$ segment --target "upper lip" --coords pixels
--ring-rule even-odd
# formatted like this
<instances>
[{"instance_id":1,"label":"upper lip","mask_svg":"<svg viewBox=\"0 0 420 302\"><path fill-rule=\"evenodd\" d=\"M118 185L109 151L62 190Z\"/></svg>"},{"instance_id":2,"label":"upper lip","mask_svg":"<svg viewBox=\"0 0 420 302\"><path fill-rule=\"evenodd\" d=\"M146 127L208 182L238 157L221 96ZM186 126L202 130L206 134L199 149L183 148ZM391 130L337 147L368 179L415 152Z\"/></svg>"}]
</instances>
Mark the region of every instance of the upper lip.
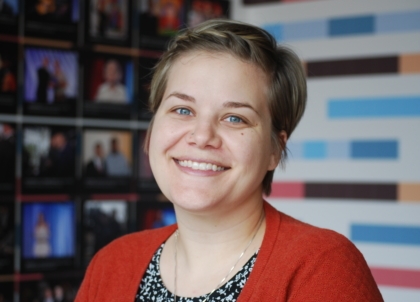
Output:
<instances>
[{"instance_id":1,"label":"upper lip","mask_svg":"<svg viewBox=\"0 0 420 302\"><path fill-rule=\"evenodd\" d=\"M180 161L191 160L189 161L196 162L210 164L216 165L216 166L225 168L226 169L230 168L230 167L223 164L219 161L215 160L205 159L194 158L188 157L173 157L175 160Z\"/></svg>"}]
</instances>

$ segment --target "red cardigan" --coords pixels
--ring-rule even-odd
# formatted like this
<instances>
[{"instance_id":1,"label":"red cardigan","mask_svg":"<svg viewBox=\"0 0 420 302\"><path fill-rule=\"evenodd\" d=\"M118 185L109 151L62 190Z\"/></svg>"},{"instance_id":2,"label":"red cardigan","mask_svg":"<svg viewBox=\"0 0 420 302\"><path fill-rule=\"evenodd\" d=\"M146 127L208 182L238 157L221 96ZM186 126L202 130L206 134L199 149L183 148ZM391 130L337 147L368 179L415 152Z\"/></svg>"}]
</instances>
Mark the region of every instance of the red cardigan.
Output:
<instances>
[{"instance_id":1,"label":"red cardigan","mask_svg":"<svg viewBox=\"0 0 420 302\"><path fill-rule=\"evenodd\" d=\"M351 242L343 236L333 231L318 228L299 221L276 210L265 202L266 230L261 248L251 274L239 297L237 302L284 301L307 301L336 302L365 301L374 302L383 300L381 295L363 256ZM134 302L137 291L143 275L153 255L158 248L175 230L177 226L173 225L161 229L139 232L119 238L98 252L90 263L83 281L75 302L90 301L121 301Z\"/></svg>"}]
</instances>

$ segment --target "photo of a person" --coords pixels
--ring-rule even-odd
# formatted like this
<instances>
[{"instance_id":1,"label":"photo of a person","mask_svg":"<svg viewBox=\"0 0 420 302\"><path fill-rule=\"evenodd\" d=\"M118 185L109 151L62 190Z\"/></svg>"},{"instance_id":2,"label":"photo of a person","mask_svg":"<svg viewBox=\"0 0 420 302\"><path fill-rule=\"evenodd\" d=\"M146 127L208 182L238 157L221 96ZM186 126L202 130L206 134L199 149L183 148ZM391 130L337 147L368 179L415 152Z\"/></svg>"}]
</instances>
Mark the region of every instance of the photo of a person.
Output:
<instances>
[{"instance_id":1,"label":"photo of a person","mask_svg":"<svg viewBox=\"0 0 420 302\"><path fill-rule=\"evenodd\" d=\"M54 101L57 102L61 102L65 100L65 92L67 85L67 80L66 76L61 67L60 61L56 60L55 59L54 66L53 79L54 97Z\"/></svg>"},{"instance_id":2,"label":"photo of a person","mask_svg":"<svg viewBox=\"0 0 420 302\"><path fill-rule=\"evenodd\" d=\"M48 69L49 64L49 60L46 56L42 61L42 65L38 68L37 73L37 78L38 82L37 87L36 98L37 102L42 103L47 103L48 88L52 86L52 82L51 79L52 77Z\"/></svg>"},{"instance_id":3,"label":"photo of a person","mask_svg":"<svg viewBox=\"0 0 420 302\"><path fill-rule=\"evenodd\" d=\"M178 31L182 23L182 19L181 12L183 1L181 0L159 0L159 14L158 21L159 19L158 28L158 33L161 35L172 35Z\"/></svg>"},{"instance_id":4,"label":"photo of a person","mask_svg":"<svg viewBox=\"0 0 420 302\"><path fill-rule=\"evenodd\" d=\"M75 102L78 91L78 83L77 79L78 73L78 57L77 53L72 51L34 48L27 48L25 51L25 80L24 84L25 90L24 94L26 103L52 104L67 102Z\"/></svg>"},{"instance_id":5,"label":"photo of a person","mask_svg":"<svg viewBox=\"0 0 420 302\"><path fill-rule=\"evenodd\" d=\"M67 277L61 278L50 278L39 281L27 281L20 283L20 302L73 302L75 298L76 293L80 283L80 280Z\"/></svg>"},{"instance_id":6,"label":"photo of a person","mask_svg":"<svg viewBox=\"0 0 420 302\"><path fill-rule=\"evenodd\" d=\"M180 28L183 22L183 10L184 0L140 0L140 29L143 34L150 35L173 36Z\"/></svg>"},{"instance_id":7,"label":"photo of a person","mask_svg":"<svg viewBox=\"0 0 420 302\"><path fill-rule=\"evenodd\" d=\"M111 145L111 151L107 156L105 160L107 168L108 174L110 176L129 176L130 174L130 169L127 161L123 154L120 152L120 148L118 138L112 138L110 143Z\"/></svg>"},{"instance_id":8,"label":"photo of a person","mask_svg":"<svg viewBox=\"0 0 420 302\"><path fill-rule=\"evenodd\" d=\"M122 73L122 69L120 63L116 60L110 59L105 64L103 76L104 81L99 87L95 98L96 102L119 103L128 103L128 97L125 85L124 86L121 82L123 74Z\"/></svg>"},{"instance_id":9,"label":"photo of a person","mask_svg":"<svg viewBox=\"0 0 420 302\"><path fill-rule=\"evenodd\" d=\"M24 259L34 258L36 259L43 258L41 259L56 257L70 257L75 254L76 226L75 206L73 202L66 201L60 202L37 202L23 203L22 208L22 255Z\"/></svg>"},{"instance_id":10,"label":"photo of a person","mask_svg":"<svg viewBox=\"0 0 420 302\"><path fill-rule=\"evenodd\" d=\"M127 233L128 211L128 205L126 201L122 200L87 200L84 204L84 239L85 243L84 256L84 262L87 264L97 251L113 240Z\"/></svg>"},{"instance_id":11,"label":"photo of a person","mask_svg":"<svg viewBox=\"0 0 420 302\"><path fill-rule=\"evenodd\" d=\"M64 128L36 127L27 126L23 130L23 176L48 177L73 177L75 173L75 134L72 129Z\"/></svg>"},{"instance_id":12,"label":"photo of a person","mask_svg":"<svg viewBox=\"0 0 420 302\"><path fill-rule=\"evenodd\" d=\"M91 37L102 38L114 40L125 40L128 36L128 8L129 2L126 0L90 0L90 17L89 32Z\"/></svg>"},{"instance_id":13,"label":"photo of a person","mask_svg":"<svg viewBox=\"0 0 420 302\"><path fill-rule=\"evenodd\" d=\"M123 131L90 130L84 130L83 137L83 151L84 177L126 177L132 175L132 170L131 166L132 160L132 134L128 131Z\"/></svg>"},{"instance_id":14,"label":"photo of a person","mask_svg":"<svg viewBox=\"0 0 420 302\"><path fill-rule=\"evenodd\" d=\"M94 156L87 164L85 170L85 175L88 177L105 177L107 174L107 170L106 165L103 148L102 144L99 142L95 144L94 149Z\"/></svg>"},{"instance_id":15,"label":"photo of a person","mask_svg":"<svg viewBox=\"0 0 420 302\"><path fill-rule=\"evenodd\" d=\"M74 147L68 141L64 133L62 132L56 132L51 136L50 145L49 151L47 156L41 160L41 167L40 176L54 176L59 177L70 176L74 175L74 166L75 152Z\"/></svg>"},{"instance_id":16,"label":"photo of a person","mask_svg":"<svg viewBox=\"0 0 420 302\"><path fill-rule=\"evenodd\" d=\"M39 258L47 257L51 255L50 233L50 228L48 224L45 220L43 213L39 213L37 222L34 229L34 238L33 253L34 257Z\"/></svg>"},{"instance_id":17,"label":"photo of a person","mask_svg":"<svg viewBox=\"0 0 420 302\"><path fill-rule=\"evenodd\" d=\"M194 27L207 20L218 18L225 18L229 16L227 12L229 7L229 2L221 0L192 0L191 9L188 14L188 23L187 21L189 27Z\"/></svg>"}]
</instances>

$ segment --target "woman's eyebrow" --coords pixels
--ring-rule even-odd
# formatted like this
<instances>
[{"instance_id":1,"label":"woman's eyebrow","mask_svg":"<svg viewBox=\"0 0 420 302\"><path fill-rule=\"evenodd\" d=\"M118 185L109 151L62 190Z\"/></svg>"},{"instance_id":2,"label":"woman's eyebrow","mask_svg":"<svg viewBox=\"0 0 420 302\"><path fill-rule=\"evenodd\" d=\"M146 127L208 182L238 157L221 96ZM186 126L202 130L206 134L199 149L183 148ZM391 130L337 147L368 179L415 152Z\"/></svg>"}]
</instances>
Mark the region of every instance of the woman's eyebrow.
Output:
<instances>
[{"instance_id":1,"label":"woman's eyebrow","mask_svg":"<svg viewBox=\"0 0 420 302\"><path fill-rule=\"evenodd\" d=\"M240 102L236 102L230 101L231 102L227 102L223 103L223 107L228 108L248 108L252 110L259 115L258 111L249 104Z\"/></svg>"},{"instance_id":2,"label":"woman's eyebrow","mask_svg":"<svg viewBox=\"0 0 420 302\"><path fill-rule=\"evenodd\" d=\"M194 97L181 93L176 92L169 94L167 98L165 99L167 99L172 96L179 98L186 101L195 102L195 98Z\"/></svg>"}]
</instances>

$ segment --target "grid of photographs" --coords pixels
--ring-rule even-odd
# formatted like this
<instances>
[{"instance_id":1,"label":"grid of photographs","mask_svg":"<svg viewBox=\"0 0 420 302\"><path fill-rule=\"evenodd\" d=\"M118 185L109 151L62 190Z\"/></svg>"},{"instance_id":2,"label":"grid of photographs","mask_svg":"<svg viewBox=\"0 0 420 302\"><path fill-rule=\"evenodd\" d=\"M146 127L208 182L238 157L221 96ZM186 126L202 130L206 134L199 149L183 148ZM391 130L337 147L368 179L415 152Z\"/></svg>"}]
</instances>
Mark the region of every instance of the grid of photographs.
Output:
<instances>
[{"instance_id":1,"label":"grid of photographs","mask_svg":"<svg viewBox=\"0 0 420 302\"><path fill-rule=\"evenodd\" d=\"M147 107L152 71L168 42L180 29L198 24L210 18L229 17L229 1L221 0L33 0L0 0L0 301L73 301L89 263L98 250L119 237L133 232L160 227L176 223L175 213L172 205L161 193L153 176L148 157L143 151L147 127L152 116Z\"/></svg>"}]
</instances>

